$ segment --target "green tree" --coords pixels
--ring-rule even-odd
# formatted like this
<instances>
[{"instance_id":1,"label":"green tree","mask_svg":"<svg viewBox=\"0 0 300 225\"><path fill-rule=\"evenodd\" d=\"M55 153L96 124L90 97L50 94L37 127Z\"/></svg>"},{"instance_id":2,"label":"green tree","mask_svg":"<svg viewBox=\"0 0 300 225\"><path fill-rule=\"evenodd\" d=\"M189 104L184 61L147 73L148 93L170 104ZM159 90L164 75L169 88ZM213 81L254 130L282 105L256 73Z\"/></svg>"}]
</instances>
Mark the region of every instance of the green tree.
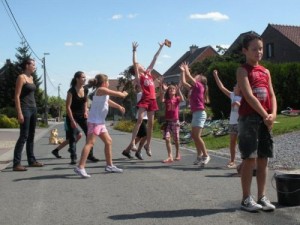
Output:
<instances>
[{"instance_id":1,"label":"green tree","mask_svg":"<svg viewBox=\"0 0 300 225\"><path fill-rule=\"evenodd\" d=\"M62 98L54 96L52 96L48 98L48 100L49 114L50 114L52 118L59 117L61 118L66 113L65 102Z\"/></svg>"},{"instance_id":2,"label":"green tree","mask_svg":"<svg viewBox=\"0 0 300 225\"><path fill-rule=\"evenodd\" d=\"M135 112L136 112L135 108L136 104L136 95L134 87L134 81L133 83L134 77L129 71L130 67L129 67L121 73L119 74L121 75L118 80L118 84L117 89L119 90L121 89L127 92L128 92L128 96L122 101L123 106L127 109L125 116L133 119L134 117L135 119Z\"/></svg>"}]
</instances>

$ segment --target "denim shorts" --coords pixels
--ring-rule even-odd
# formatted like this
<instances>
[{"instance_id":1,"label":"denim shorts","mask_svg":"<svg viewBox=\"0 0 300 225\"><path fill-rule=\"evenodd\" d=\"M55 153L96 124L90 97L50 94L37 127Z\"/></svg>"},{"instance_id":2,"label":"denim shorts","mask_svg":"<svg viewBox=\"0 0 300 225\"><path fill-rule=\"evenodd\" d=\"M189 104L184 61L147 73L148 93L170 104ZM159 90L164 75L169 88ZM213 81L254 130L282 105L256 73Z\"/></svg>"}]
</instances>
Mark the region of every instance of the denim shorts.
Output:
<instances>
[{"instance_id":1,"label":"denim shorts","mask_svg":"<svg viewBox=\"0 0 300 225\"><path fill-rule=\"evenodd\" d=\"M242 159L261 157L259 158L273 158L273 141L272 136L266 125L264 123L262 118L259 115L255 114L254 115L244 116L239 116L238 128L239 134L238 132L239 147L241 154Z\"/></svg>"},{"instance_id":2,"label":"denim shorts","mask_svg":"<svg viewBox=\"0 0 300 225\"><path fill-rule=\"evenodd\" d=\"M198 127L203 128L204 126L205 120L206 122L207 115L205 111L204 110L201 110L193 112L192 117L192 127Z\"/></svg>"},{"instance_id":3,"label":"denim shorts","mask_svg":"<svg viewBox=\"0 0 300 225\"><path fill-rule=\"evenodd\" d=\"M228 129L228 133L231 134L238 134L238 124L229 124Z\"/></svg>"}]
</instances>

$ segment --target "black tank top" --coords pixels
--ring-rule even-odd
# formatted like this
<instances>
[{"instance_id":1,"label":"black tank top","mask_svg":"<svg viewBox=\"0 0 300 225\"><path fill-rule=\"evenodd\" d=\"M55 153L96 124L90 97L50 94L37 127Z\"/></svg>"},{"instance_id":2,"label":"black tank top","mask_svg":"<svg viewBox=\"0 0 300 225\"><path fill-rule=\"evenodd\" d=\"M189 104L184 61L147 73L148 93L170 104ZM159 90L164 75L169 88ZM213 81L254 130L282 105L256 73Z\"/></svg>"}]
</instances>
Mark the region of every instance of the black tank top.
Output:
<instances>
[{"instance_id":1,"label":"black tank top","mask_svg":"<svg viewBox=\"0 0 300 225\"><path fill-rule=\"evenodd\" d=\"M36 107L35 95L34 94L36 89L36 85L33 83L28 83L26 82L23 86L21 91L20 98L21 108L32 107Z\"/></svg>"},{"instance_id":2,"label":"black tank top","mask_svg":"<svg viewBox=\"0 0 300 225\"><path fill-rule=\"evenodd\" d=\"M72 95L72 99L71 106L70 106L73 116L78 118L83 117L85 110L85 104L87 101L88 88L84 88L84 97L79 97L75 88L76 87L72 87L67 91Z\"/></svg>"}]
</instances>

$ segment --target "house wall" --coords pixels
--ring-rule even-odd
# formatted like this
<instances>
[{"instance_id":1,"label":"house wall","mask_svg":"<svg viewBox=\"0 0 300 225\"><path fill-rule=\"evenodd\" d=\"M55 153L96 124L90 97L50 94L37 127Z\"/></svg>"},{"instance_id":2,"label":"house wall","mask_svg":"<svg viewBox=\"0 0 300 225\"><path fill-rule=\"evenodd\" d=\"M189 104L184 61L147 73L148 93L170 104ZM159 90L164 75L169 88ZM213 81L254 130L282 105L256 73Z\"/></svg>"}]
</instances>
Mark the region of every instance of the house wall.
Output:
<instances>
[{"instance_id":1,"label":"house wall","mask_svg":"<svg viewBox=\"0 0 300 225\"><path fill-rule=\"evenodd\" d=\"M263 40L264 44L264 51L263 60L279 63L286 62L300 62L300 47L295 44L276 30L271 27L269 27L262 35ZM273 44L274 48L274 56L270 58L267 58L267 45L269 44Z\"/></svg>"}]
</instances>

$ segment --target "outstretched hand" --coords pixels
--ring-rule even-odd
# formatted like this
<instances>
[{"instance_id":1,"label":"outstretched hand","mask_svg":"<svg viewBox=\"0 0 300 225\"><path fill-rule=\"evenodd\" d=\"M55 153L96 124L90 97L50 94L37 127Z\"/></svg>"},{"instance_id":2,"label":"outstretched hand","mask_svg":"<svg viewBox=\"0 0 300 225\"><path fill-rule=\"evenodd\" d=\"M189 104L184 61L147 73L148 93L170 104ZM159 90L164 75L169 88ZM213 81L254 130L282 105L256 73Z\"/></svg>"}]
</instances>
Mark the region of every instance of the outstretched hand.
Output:
<instances>
[{"instance_id":1,"label":"outstretched hand","mask_svg":"<svg viewBox=\"0 0 300 225\"><path fill-rule=\"evenodd\" d=\"M133 51L136 51L137 47L139 46L137 42L133 42L132 45Z\"/></svg>"}]
</instances>

